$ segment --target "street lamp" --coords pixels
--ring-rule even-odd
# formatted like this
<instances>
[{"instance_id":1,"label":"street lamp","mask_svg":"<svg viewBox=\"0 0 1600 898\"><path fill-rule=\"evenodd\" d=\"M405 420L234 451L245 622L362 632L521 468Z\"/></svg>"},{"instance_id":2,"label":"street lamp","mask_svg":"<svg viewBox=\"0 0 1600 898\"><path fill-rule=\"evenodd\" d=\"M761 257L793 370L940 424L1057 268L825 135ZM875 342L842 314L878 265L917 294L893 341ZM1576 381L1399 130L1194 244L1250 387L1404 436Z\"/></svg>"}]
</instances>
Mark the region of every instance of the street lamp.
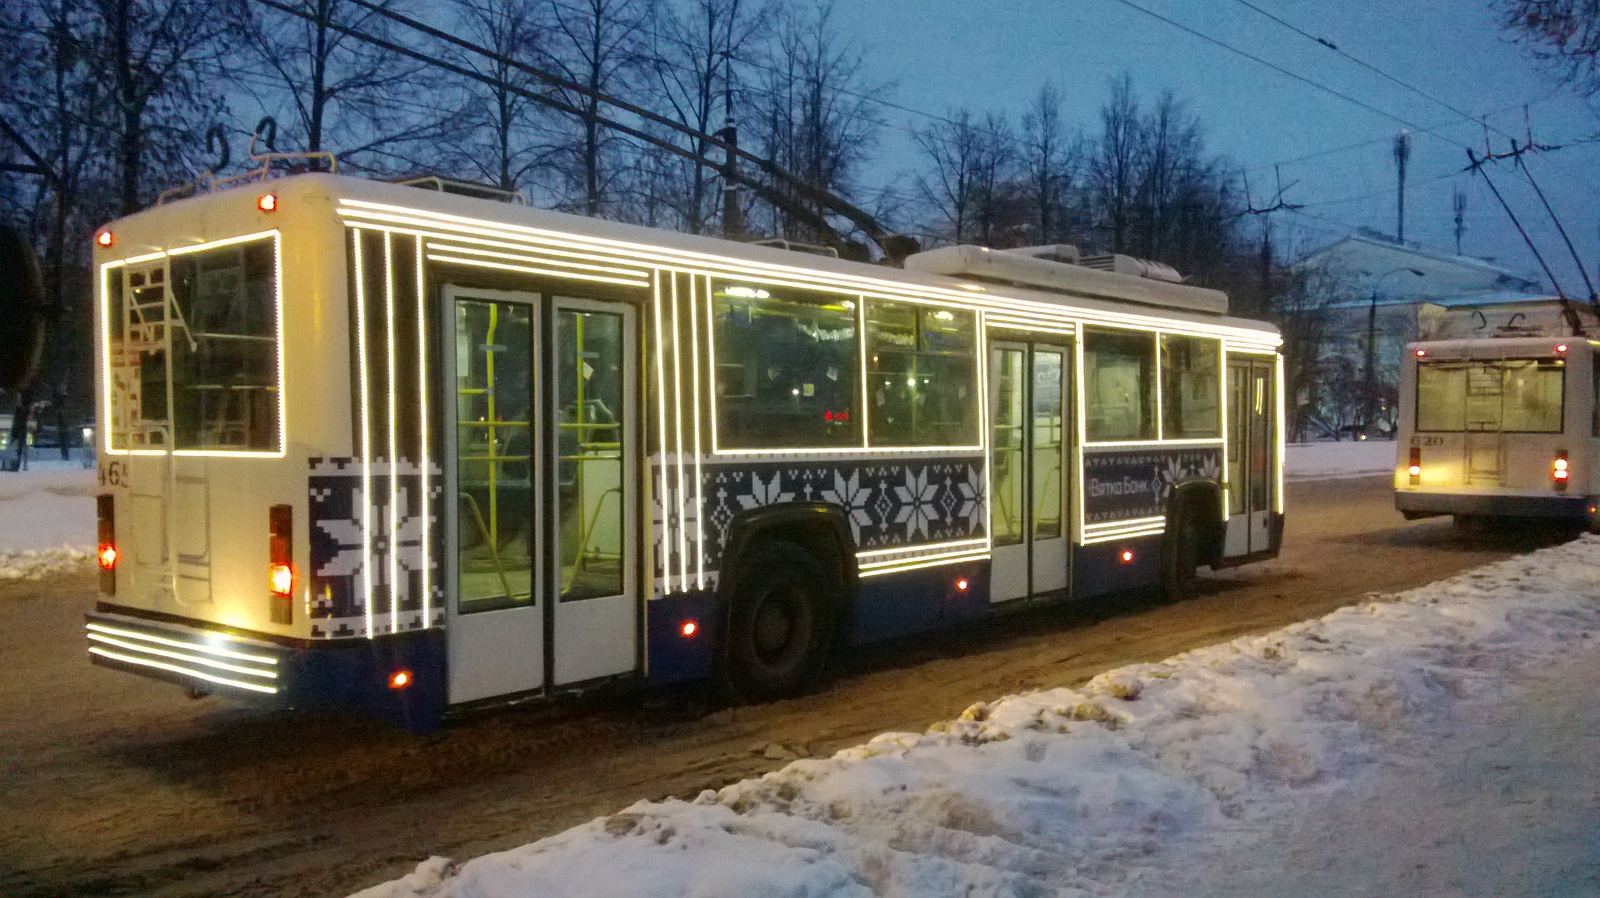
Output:
<instances>
[{"instance_id":1,"label":"street lamp","mask_svg":"<svg viewBox=\"0 0 1600 898\"><path fill-rule=\"evenodd\" d=\"M1378 286L1382 279L1390 275L1407 272L1417 277L1425 277L1424 271L1408 266L1402 266L1385 272L1377 276L1373 281L1370 301L1364 367L1364 390L1361 426L1364 433L1370 426L1376 402L1375 353L1375 336L1376 310L1379 292Z\"/></svg>"}]
</instances>

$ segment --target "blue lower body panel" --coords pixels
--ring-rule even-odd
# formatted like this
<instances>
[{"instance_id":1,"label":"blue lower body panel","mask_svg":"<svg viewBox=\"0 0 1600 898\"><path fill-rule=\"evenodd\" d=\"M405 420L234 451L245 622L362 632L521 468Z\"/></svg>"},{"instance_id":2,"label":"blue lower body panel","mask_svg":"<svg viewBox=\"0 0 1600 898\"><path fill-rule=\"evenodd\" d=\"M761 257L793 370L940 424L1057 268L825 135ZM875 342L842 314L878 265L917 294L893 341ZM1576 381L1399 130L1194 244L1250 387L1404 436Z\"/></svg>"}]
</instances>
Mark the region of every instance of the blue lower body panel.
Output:
<instances>
[{"instance_id":1,"label":"blue lower body panel","mask_svg":"<svg viewBox=\"0 0 1600 898\"><path fill-rule=\"evenodd\" d=\"M315 642L282 642L258 636L100 610L86 614L86 633L92 663L173 683L198 692L227 695L270 708L347 708L363 710L413 732L427 732L439 727L446 702L443 630L432 629L374 639ZM393 676L404 671L404 685L392 683Z\"/></svg>"},{"instance_id":2,"label":"blue lower body panel","mask_svg":"<svg viewBox=\"0 0 1600 898\"><path fill-rule=\"evenodd\" d=\"M860 579L849 641L858 644L894 638L983 617L989 610L989 561L930 567Z\"/></svg>"},{"instance_id":3,"label":"blue lower body panel","mask_svg":"<svg viewBox=\"0 0 1600 898\"><path fill-rule=\"evenodd\" d=\"M1161 535L1073 546L1072 597L1081 599L1150 586L1160 581Z\"/></svg>"},{"instance_id":4,"label":"blue lower body panel","mask_svg":"<svg viewBox=\"0 0 1600 898\"><path fill-rule=\"evenodd\" d=\"M647 604L647 660L648 682L653 685L670 685L709 676L713 672L715 661L715 647L720 637L720 623L717 619L717 601L714 591L705 590L688 593L679 593L651 600ZM693 633L685 634L685 624L694 623Z\"/></svg>"}]
</instances>

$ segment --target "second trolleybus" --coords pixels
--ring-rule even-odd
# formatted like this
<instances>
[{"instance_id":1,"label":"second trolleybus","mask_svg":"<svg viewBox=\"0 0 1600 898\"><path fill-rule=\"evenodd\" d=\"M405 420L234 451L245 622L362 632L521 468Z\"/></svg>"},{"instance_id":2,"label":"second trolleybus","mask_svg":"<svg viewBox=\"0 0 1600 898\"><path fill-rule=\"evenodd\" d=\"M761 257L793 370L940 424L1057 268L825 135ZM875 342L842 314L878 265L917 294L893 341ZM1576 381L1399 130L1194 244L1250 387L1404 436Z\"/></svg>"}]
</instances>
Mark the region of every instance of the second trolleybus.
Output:
<instances>
[{"instance_id":1,"label":"second trolleybus","mask_svg":"<svg viewBox=\"0 0 1600 898\"><path fill-rule=\"evenodd\" d=\"M496 201L332 175L306 174L250 183L153 207L110 224L96 235L100 598L86 622L90 658L99 665L286 706L357 706L424 730L452 706L568 691L619 680L671 683L719 675L750 699L793 693L815 677L831 649L969 622L1003 609L1164 583L1176 594L1192 590L1196 571L1275 555L1283 528L1281 342L1270 325L1228 316L1222 293L1117 271L1123 257L1050 262L1071 248L1008 253L958 246L910 256L903 270L569 216Z\"/></svg>"}]
</instances>

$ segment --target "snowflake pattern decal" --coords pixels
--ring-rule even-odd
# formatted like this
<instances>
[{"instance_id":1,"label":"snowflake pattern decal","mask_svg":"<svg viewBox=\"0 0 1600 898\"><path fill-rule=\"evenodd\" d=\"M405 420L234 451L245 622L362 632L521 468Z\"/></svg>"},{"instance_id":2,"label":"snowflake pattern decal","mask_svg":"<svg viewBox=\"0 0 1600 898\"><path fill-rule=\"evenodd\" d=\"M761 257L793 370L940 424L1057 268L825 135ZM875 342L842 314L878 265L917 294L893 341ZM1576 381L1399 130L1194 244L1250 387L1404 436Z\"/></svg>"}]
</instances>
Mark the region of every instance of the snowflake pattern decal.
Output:
<instances>
[{"instance_id":1,"label":"snowflake pattern decal","mask_svg":"<svg viewBox=\"0 0 1600 898\"><path fill-rule=\"evenodd\" d=\"M1221 448L1206 448L1154 449L1131 451L1094 451L1085 454L1083 494L1086 523L1100 523L1163 515L1174 485L1195 479L1220 480L1221 464Z\"/></svg>"}]
</instances>

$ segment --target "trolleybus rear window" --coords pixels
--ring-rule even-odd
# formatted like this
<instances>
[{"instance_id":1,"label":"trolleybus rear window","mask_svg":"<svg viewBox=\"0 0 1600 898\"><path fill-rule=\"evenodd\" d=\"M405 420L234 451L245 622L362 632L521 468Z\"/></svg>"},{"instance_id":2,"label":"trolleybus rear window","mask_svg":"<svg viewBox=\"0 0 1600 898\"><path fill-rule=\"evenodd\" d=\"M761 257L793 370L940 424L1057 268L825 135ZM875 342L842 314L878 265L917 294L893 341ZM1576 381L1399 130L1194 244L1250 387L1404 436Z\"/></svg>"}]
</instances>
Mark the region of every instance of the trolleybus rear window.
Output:
<instances>
[{"instance_id":1,"label":"trolleybus rear window","mask_svg":"<svg viewBox=\"0 0 1600 898\"><path fill-rule=\"evenodd\" d=\"M275 237L266 238L169 256L165 274L159 267L127 273L131 290L110 290L111 332L116 354L126 367L136 367L137 390L113 390L113 421L125 422L112 430L112 448L159 446L180 450L277 451L280 440L279 399L277 263Z\"/></svg>"},{"instance_id":2,"label":"trolleybus rear window","mask_svg":"<svg viewBox=\"0 0 1600 898\"><path fill-rule=\"evenodd\" d=\"M1557 433L1562 431L1565 362L1558 359L1508 359L1488 361L1458 362L1439 361L1418 363L1415 430L1422 432L1493 431L1531 433Z\"/></svg>"}]
</instances>

